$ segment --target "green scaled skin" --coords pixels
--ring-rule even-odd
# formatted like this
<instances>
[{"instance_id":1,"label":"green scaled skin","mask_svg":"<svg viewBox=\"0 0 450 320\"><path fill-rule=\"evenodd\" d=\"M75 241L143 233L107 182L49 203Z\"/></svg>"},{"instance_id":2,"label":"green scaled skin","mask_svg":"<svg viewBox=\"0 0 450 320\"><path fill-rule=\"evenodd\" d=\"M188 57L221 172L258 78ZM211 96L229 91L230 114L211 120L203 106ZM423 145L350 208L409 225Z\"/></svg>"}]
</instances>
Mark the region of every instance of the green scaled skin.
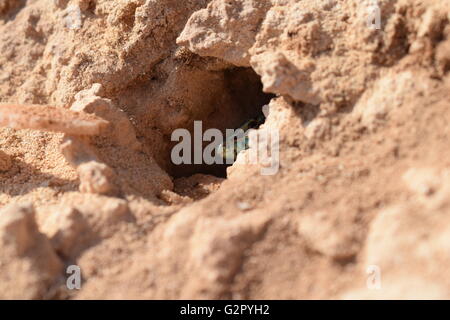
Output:
<instances>
[{"instance_id":1,"label":"green scaled skin","mask_svg":"<svg viewBox=\"0 0 450 320\"><path fill-rule=\"evenodd\" d=\"M223 158L224 163L232 163L236 160L237 156L240 152L249 148L249 138L248 134L250 129L257 129L265 122L265 118L262 114L257 117L249 120L237 129L242 129L245 135L241 137L237 134L234 135L228 138L223 145L219 145L218 150L219 156ZM234 148L232 147L234 144Z\"/></svg>"}]
</instances>

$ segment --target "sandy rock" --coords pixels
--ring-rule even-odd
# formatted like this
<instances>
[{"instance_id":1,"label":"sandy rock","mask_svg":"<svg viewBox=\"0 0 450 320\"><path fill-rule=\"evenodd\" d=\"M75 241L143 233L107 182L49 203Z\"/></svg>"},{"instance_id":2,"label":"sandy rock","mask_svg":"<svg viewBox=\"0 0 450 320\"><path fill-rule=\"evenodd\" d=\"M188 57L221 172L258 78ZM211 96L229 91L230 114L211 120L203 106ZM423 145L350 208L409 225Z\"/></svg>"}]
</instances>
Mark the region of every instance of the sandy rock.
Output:
<instances>
[{"instance_id":1,"label":"sandy rock","mask_svg":"<svg viewBox=\"0 0 450 320\"><path fill-rule=\"evenodd\" d=\"M345 298L368 299L448 299L450 292L448 288L450 278L444 273L450 262L450 243L449 239L450 221L445 219L446 211L440 201L440 205L429 205L429 202L433 203L433 197L441 198L442 182L437 170L426 168L418 169L414 168L407 171L403 178L411 190L417 194L418 198L413 198L408 202L389 207L380 211L371 223L361 264L366 267L375 266L378 274L379 290L367 290L372 288L356 288L345 294ZM448 191L444 197L448 199ZM441 275L436 279L437 274Z\"/></svg>"},{"instance_id":2,"label":"sandy rock","mask_svg":"<svg viewBox=\"0 0 450 320\"><path fill-rule=\"evenodd\" d=\"M20 6L20 1L14 0L1 0L0 3L0 15L6 14L11 11L12 11Z\"/></svg>"},{"instance_id":3,"label":"sandy rock","mask_svg":"<svg viewBox=\"0 0 450 320\"><path fill-rule=\"evenodd\" d=\"M297 100L308 103L317 104L323 101L330 101L347 96L347 100L352 100L364 90L361 81L348 91L337 83L342 76L348 77L362 73L370 75L374 70L366 66L363 58L358 66L343 59L343 51L337 50L333 51L333 47L344 47L339 44L343 41L355 43L354 47L344 49L350 55L359 46L365 46L367 42L366 38L371 31L367 28L365 15L363 23L358 19L354 19L351 24L345 23L345 12L354 11L360 12L366 8L356 10L353 3L339 5L334 1L325 1L318 5L316 1L283 1L272 5L267 1L242 0L231 3L221 0L214 0L206 8L198 11L192 16L178 40L178 44L184 45L199 55L218 57L239 66L251 66L261 76L265 91L277 94L288 95ZM330 61L330 54L337 59L342 59L340 62ZM332 19L333 23L326 22L327 19ZM382 7L389 5L383 2Z\"/></svg>"},{"instance_id":4,"label":"sandy rock","mask_svg":"<svg viewBox=\"0 0 450 320\"><path fill-rule=\"evenodd\" d=\"M378 265L381 271L389 276L404 272L421 274L424 278L444 270L450 261L448 229L450 228L449 220L442 220L442 213L425 210L417 205L400 205L380 211L371 225L366 244L364 261L366 265ZM442 277L441 282L447 284L450 280L446 277ZM416 230L412 234L409 230Z\"/></svg>"},{"instance_id":5,"label":"sandy rock","mask_svg":"<svg viewBox=\"0 0 450 320\"><path fill-rule=\"evenodd\" d=\"M238 270L244 251L251 246L254 241L260 236L269 220L266 216L255 214L236 218L228 221L224 219L204 219L198 220L195 226L195 230L190 240L190 256L189 265L192 270L195 270L196 276L192 279L189 291L184 293L189 297L193 294L201 294L203 290L215 292L217 295L232 278Z\"/></svg>"},{"instance_id":6,"label":"sandy rock","mask_svg":"<svg viewBox=\"0 0 450 320\"><path fill-rule=\"evenodd\" d=\"M118 191L114 181L115 179L115 175L114 171L110 167L105 164L93 161L80 164L77 168L80 180L80 191L84 193L91 193L105 195L109 195L116 194Z\"/></svg>"},{"instance_id":7,"label":"sandy rock","mask_svg":"<svg viewBox=\"0 0 450 320\"><path fill-rule=\"evenodd\" d=\"M81 199L75 203L68 203L47 207L45 211L47 217L42 224L42 230L49 238L54 249L60 254L66 258L75 259L85 248L94 243L111 235L115 226L119 223L126 220L129 216L130 211L127 202L123 200L104 197L102 196L90 195L88 199Z\"/></svg>"},{"instance_id":8,"label":"sandy rock","mask_svg":"<svg viewBox=\"0 0 450 320\"><path fill-rule=\"evenodd\" d=\"M417 200L418 200L429 209L433 210L444 206L449 203L450 187L450 169L442 169L430 167L418 167L416 168L411 168L406 171L402 177L409 190L413 192L417 195Z\"/></svg>"},{"instance_id":9,"label":"sandy rock","mask_svg":"<svg viewBox=\"0 0 450 320\"><path fill-rule=\"evenodd\" d=\"M358 297L446 297L449 286L449 226L450 188L445 173L449 166L449 59L450 19L449 0L377 0L382 16L381 30L367 26L368 1L322 0L136 0L118 1L104 0L0 1L0 101L46 105L71 106L108 120L111 124L94 138L82 136L81 116L71 114L62 120L49 111L36 126L40 131L50 128L78 134L67 136L62 148L71 168L58 151L61 134L0 128L0 149L13 158L15 164L7 173L0 172L0 207L17 201L32 200L39 214L37 222L52 241L34 241L35 227L6 227L0 250L0 296L12 297L65 298L50 294L54 278L44 248L51 244L66 263L77 263L82 267L83 289L71 293L70 299L136 298L141 299L214 298L275 299L326 299L345 296L349 289ZM193 168L189 165L177 171L170 164L171 134L177 128L191 129L194 120L203 120L204 128L235 128L253 116L270 98L263 90L279 95L263 128L280 130L281 171L271 177L261 177L262 164L245 166L243 151L222 184L188 176L211 167ZM119 187L122 199L77 191L76 167L93 161L97 164L87 173L88 190L101 193L109 183ZM365 271L367 266L380 266L382 290L367 293ZM19 115L24 128L37 116L25 111ZM175 186L184 176L184 199ZM114 170L119 183L107 177L109 171L101 163ZM135 148L136 136L142 144L142 150ZM49 281L42 285L45 274L50 272ZM319 123L321 118L331 119L329 124Z\"/></svg>"},{"instance_id":10,"label":"sandy rock","mask_svg":"<svg viewBox=\"0 0 450 320\"><path fill-rule=\"evenodd\" d=\"M183 31L177 40L177 44L188 47L191 51L203 56L209 56L218 57L237 66L250 66L250 55L248 51L254 44L258 25L263 19L269 7L269 1L265 0L239 0L231 4L221 0L215 0L210 2L207 8L198 11L191 16Z\"/></svg>"},{"instance_id":11,"label":"sandy rock","mask_svg":"<svg viewBox=\"0 0 450 320\"><path fill-rule=\"evenodd\" d=\"M264 86L264 91L266 92L289 96L297 100L312 104L319 104L322 100L318 91L311 82L308 75L309 72L314 69L314 64L306 63L302 66L298 66L288 59L285 54L278 52L274 53L263 54L253 57L251 61L252 66L259 75L261 75L261 80Z\"/></svg>"},{"instance_id":12,"label":"sandy rock","mask_svg":"<svg viewBox=\"0 0 450 320\"><path fill-rule=\"evenodd\" d=\"M365 260L367 265L375 265L379 266L381 270L398 269L412 262L408 262L413 252L415 252L414 247L415 240L429 233L422 228L415 231L415 235L409 236L405 234L405 230L404 219L410 223L408 207L404 206L396 206L384 210L380 212L372 223L371 228L366 243L366 258ZM411 250L409 254L406 250ZM417 221L415 225L417 228Z\"/></svg>"},{"instance_id":13,"label":"sandy rock","mask_svg":"<svg viewBox=\"0 0 450 320\"><path fill-rule=\"evenodd\" d=\"M320 139L324 137L330 130L331 128L331 124L329 119L325 118L317 118L310 122L306 127L305 131L305 135L308 139L313 140Z\"/></svg>"},{"instance_id":14,"label":"sandy rock","mask_svg":"<svg viewBox=\"0 0 450 320\"><path fill-rule=\"evenodd\" d=\"M99 161L96 149L92 145L91 141L89 137L81 136L74 136L66 135L60 146L60 150L61 152L72 167L76 168L80 165L92 161Z\"/></svg>"},{"instance_id":15,"label":"sandy rock","mask_svg":"<svg viewBox=\"0 0 450 320\"><path fill-rule=\"evenodd\" d=\"M53 0L54 5L59 8L63 8L63 7L67 6L67 5L70 0Z\"/></svg>"},{"instance_id":16,"label":"sandy rock","mask_svg":"<svg viewBox=\"0 0 450 320\"><path fill-rule=\"evenodd\" d=\"M7 154L0 150L0 172L4 172L8 171L11 167L12 166L12 162L11 157Z\"/></svg>"},{"instance_id":17,"label":"sandy rock","mask_svg":"<svg viewBox=\"0 0 450 320\"><path fill-rule=\"evenodd\" d=\"M215 0L210 3L207 8L200 10L193 14L179 38L177 39L177 43L188 47L191 51L203 56L212 56L220 58L239 66L252 66L258 74L262 76L265 91L278 94L285 94L302 101L313 103L317 103L321 100L313 89L307 73L315 66L303 63L303 68L298 68L281 52L268 52L268 54L254 54L259 52L257 47L250 50L255 44L257 36L264 37L265 35L269 38L277 35L276 29L285 26L285 17L280 16L280 10L270 10L269 1L240 0L236 3L230 4L222 0ZM264 21L262 31L258 29Z\"/></svg>"},{"instance_id":18,"label":"sandy rock","mask_svg":"<svg viewBox=\"0 0 450 320\"><path fill-rule=\"evenodd\" d=\"M94 232L101 233L102 226L114 225L118 222L126 220L129 216L130 212L127 201L120 199L101 196L91 196L90 198L86 198L86 200L74 205L78 211L82 214L92 227Z\"/></svg>"},{"instance_id":19,"label":"sandy rock","mask_svg":"<svg viewBox=\"0 0 450 320\"><path fill-rule=\"evenodd\" d=\"M43 105L20 105L2 104L0 107L0 126L9 127L16 129L32 129L36 130L60 132L77 135L97 135L108 126L108 122L95 116L83 113L71 111L64 108L59 108Z\"/></svg>"},{"instance_id":20,"label":"sandy rock","mask_svg":"<svg viewBox=\"0 0 450 320\"><path fill-rule=\"evenodd\" d=\"M191 276L186 278L187 283L180 297L203 297L220 296L225 291L241 265L244 253L262 236L271 217L259 212L254 211L250 213L233 217L208 217L206 210L198 210L199 202L198 202L181 210L172 216L163 230L163 240L165 244L158 253L158 259L165 260L173 256L173 252L179 252L184 262L181 272L188 272Z\"/></svg>"},{"instance_id":21,"label":"sandy rock","mask_svg":"<svg viewBox=\"0 0 450 320\"><path fill-rule=\"evenodd\" d=\"M158 199L159 198L165 202L172 205L179 205L183 204L192 203L193 201L192 199L186 196L182 196L177 193L174 192L169 190L164 190L158 195Z\"/></svg>"},{"instance_id":22,"label":"sandy rock","mask_svg":"<svg viewBox=\"0 0 450 320\"><path fill-rule=\"evenodd\" d=\"M89 88L95 83L101 83L107 92L123 89L146 73L151 74L154 68L162 59L166 58L190 14L206 5L206 0L199 0L184 2L169 0L151 1L134 0L130 1L110 2L101 0L93 2L88 8L103 20L102 27L89 35L79 32L73 42L67 42L66 37L72 38L73 34L66 26L50 39L51 43L62 50L63 67L59 64L54 65L51 71L56 73L58 80L52 79L47 80L47 87L57 89L48 93L56 100L72 103L75 94L81 90ZM83 12L83 29L93 27L91 17ZM71 2L82 10L86 7L84 0L80 2ZM121 44L116 49L117 40L122 37ZM86 68L79 67L86 63L90 65ZM99 50L99 46L104 46L105 50Z\"/></svg>"},{"instance_id":23,"label":"sandy rock","mask_svg":"<svg viewBox=\"0 0 450 320\"><path fill-rule=\"evenodd\" d=\"M50 210L51 212L42 227L42 232L46 234L50 240L52 245L56 252L57 252L65 257L70 257L77 252L77 248L85 239L89 231L87 223L82 214L75 207L59 206Z\"/></svg>"},{"instance_id":24,"label":"sandy rock","mask_svg":"<svg viewBox=\"0 0 450 320\"><path fill-rule=\"evenodd\" d=\"M436 58L443 74L445 74L450 68L450 40L447 41L439 45L437 49L436 56Z\"/></svg>"},{"instance_id":25,"label":"sandy rock","mask_svg":"<svg viewBox=\"0 0 450 320\"><path fill-rule=\"evenodd\" d=\"M423 196L429 196L437 192L442 186L449 178L449 174L450 172L446 171L442 172L436 168L429 167L427 168L411 168L407 170L403 176L403 179L411 191Z\"/></svg>"},{"instance_id":26,"label":"sandy rock","mask_svg":"<svg viewBox=\"0 0 450 320\"><path fill-rule=\"evenodd\" d=\"M87 90L81 91L75 95L75 102L71 105L71 110L81 112L92 114L107 120L111 124L108 131L103 134L109 136L119 145L130 148L137 151L141 150L142 146L137 139L134 128L130 121L122 110L115 108L110 100L99 97L103 87L99 84L94 84L91 88Z\"/></svg>"},{"instance_id":27,"label":"sandy rock","mask_svg":"<svg viewBox=\"0 0 450 320\"><path fill-rule=\"evenodd\" d=\"M431 36L435 36L440 30L440 26L442 21L446 19L445 11L441 11L443 10L437 6L430 6L423 15L421 23L418 29L417 35L420 37Z\"/></svg>"},{"instance_id":28,"label":"sandy rock","mask_svg":"<svg viewBox=\"0 0 450 320\"><path fill-rule=\"evenodd\" d=\"M80 8L81 11L85 11L95 2L92 0L76 0L76 2Z\"/></svg>"},{"instance_id":29,"label":"sandy rock","mask_svg":"<svg viewBox=\"0 0 450 320\"><path fill-rule=\"evenodd\" d=\"M33 246L33 242L38 233L37 226L34 219L34 208L30 205L14 205L3 209L0 218L0 227L2 231L2 244L15 246L19 255L23 254Z\"/></svg>"},{"instance_id":30,"label":"sandy rock","mask_svg":"<svg viewBox=\"0 0 450 320\"><path fill-rule=\"evenodd\" d=\"M307 245L312 249L320 253L333 259L343 259L350 258L356 254L359 248L356 240L353 235L351 230L346 230L346 228L341 226L335 216L331 215L329 212L321 211L299 217L298 224L298 232L305 240Z\"/></svg>"},{"instance_id":31,"label":"sandy rock","mask_svg":"<svg viewBox=\"0 0 450 320\"><path fill-rule=\"evenodd\" d=\"M31 205L19 205L15 204L4 208L0 211L0 281L2 284L0 295L1 299L12 299L16 298L25 299L33 299L46 297L51 285L55 283L62 270L62 263L56 255L48 239L39 231L36 223L34 210Z\"/></svg>"},{"instance_id":32,"label":"sandy rock","mask_svg":"<svg viewBox=\"0 0 450 320\"><path fill-rule=\"evenodd\" d=\"M355 107L355 115L359 116L363 125L369 128L373 128L385 121L389 114L401 106L412 90L420 89L420 87L426 87L426 84L416 80L420 77L408 71L400 74L387 75L379 79L375 84L372 90L367 91L358 102ZM387 91L389 91L390 95L386 95Z\"/></svg>"}]
</instances>

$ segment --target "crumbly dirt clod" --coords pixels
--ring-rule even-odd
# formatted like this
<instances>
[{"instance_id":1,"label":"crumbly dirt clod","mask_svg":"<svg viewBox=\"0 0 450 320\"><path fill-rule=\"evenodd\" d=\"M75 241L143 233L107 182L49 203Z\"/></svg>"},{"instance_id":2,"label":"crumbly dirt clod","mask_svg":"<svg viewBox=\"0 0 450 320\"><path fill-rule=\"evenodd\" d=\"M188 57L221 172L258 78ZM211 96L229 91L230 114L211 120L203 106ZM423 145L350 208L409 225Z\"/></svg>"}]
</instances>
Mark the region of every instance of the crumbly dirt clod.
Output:
<instances>
[{"instance_id":1,"label":"crumbly dirt clod","mask_svg":"<svg viewBox=\"0 0 450 320\"><path fill-rule=\"evenodd\" d=\"M1 172L5 172L9 170L12 166L12 161L10 156L2 151L0 151L0 170Z\"/></svg>"},{"instance_id":2,"label":"crumbly dirt clod","mask_svg":"<svg viewBox=\"0 0 450 320\"><path fill-rule=\"evenodd\" d=\"M35 220L35 212L33 206L29 204L13 204L4 208L0 212L0 245L2 249L0 253L0 277L2 284L2 288L0 295L1 299L34 299L46 297L51 298L51 287L59 281L63 265L54 250L48 238L40 232Z\"/></svg>"}]
</instances>

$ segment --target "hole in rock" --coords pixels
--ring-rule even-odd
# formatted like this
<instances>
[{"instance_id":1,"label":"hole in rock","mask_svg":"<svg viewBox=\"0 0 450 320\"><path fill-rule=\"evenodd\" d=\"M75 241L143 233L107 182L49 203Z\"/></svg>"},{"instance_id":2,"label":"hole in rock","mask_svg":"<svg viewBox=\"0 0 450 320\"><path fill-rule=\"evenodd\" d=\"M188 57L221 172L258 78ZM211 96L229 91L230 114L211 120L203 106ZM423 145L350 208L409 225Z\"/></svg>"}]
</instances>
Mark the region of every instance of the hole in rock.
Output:
<instances>
[{"instance_id":1,"label":"hole in rock","mask_svg":"<svg viewBox=\"0 0 450 320\"><path fill-rule=\"evenodd\" d=\"M200 113L198 117L191 118L186 128L191 133L192 141L191 146L192 164L186 164L174 165L172 161L166 167L168 171L174 178L185 177L198 173L208 174L220 177L226 177L226 170L229 165L225 164L205 164L203 160L201 164L193 164L194 153L199 151L194 149L194 121L202 121L202 133L211 128L217 129L221 131L225 142L226 136L226 129L237 129L248 121L262 115L262 107L270 102L274 95L263 93L263 86L259 76L250 68L233 68L221 72L220 81L211 83L212 88L205 88L206 92L214 91L213 99L208 99L208 112ZM180 142L171 142L169 152L171 152L172 148ZM202 150L212 142L204 141Z\"/></svg>"}]
</instances>

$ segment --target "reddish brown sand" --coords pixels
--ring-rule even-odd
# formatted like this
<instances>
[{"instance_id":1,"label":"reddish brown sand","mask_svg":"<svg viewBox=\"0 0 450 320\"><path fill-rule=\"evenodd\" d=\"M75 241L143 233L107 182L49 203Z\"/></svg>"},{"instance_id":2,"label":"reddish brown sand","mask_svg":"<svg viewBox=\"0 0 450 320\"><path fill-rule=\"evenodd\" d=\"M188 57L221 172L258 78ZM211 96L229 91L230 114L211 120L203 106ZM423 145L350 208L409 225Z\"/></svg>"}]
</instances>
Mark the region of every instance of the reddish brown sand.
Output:
<instances>
[{"instance_id":1,"label":"reddish brown sand","mask_svg":"<svg viewBox=\"0 0 450 320\"><path fill-rule=\"evenodd\" d=\"M379 0L382 22L380 31L367 26L367 8L363 1L337 0L152 0L78 0L32 1L0 0L0 103L18 106L0 111L0 298L51 299L222 299L311 299L450 298L450 35L450 3L440 0ZM280 131L280 169L276 175L262 176L259 165L245 165L243 155L229 168L208 166L174 166L170 160L171 134L177 127L192 130L195 119L203 121L204 128L235 128L254 115L267 103L271 111L263 127ZM81 290L68 290L66 269L70 264L82 268Z\"/></svg>"}]
</instances>

